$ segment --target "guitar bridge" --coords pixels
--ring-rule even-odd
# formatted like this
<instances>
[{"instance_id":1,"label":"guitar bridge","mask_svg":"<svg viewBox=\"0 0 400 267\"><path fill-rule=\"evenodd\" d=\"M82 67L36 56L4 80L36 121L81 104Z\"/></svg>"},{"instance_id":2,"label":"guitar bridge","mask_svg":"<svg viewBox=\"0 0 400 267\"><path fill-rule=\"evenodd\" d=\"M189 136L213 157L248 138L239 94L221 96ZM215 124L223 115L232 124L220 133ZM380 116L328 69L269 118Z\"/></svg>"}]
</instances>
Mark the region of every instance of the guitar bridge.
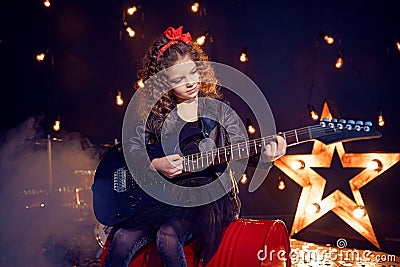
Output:
<instances>
[{"instance_id":1,"label":"guitar bridge","mask_svg":"<svg viewBox=\"0 0 400 267\"><path fill-rule=\"evenodd\" d=\"M113 174L113 187L115 191L119 193L128 191L127 190L127 180L126 169L124 168L118 168Z\"/></svg>"}]
</instances>

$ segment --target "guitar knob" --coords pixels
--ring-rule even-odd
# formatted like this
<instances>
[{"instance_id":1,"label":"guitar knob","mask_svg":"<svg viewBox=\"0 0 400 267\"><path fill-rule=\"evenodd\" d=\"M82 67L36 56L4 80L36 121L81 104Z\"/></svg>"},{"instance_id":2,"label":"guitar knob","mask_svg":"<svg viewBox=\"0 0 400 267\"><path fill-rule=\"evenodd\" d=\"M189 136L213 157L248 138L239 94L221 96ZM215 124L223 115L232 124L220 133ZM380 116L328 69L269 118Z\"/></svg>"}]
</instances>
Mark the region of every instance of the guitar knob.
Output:
<instances>
[{"instance_id":1,"label":"guitar knob","mask_svg":"<svg viewBox=\"0 0 400 267\"><path fill-rule=\"evenodd\" d=\"M355 121L353 120L348 120L348 124L354 125L355 123Z\"/></svg>"},{"instance_id":2,"label":"guitar knob","mask_svg":"<svg viewBox=\"0 0 400 267\"><path fill-rule=\"evenodd\" d=\"M356 125L364 126L362 125L364 124L363 121L358 120L357 122L356 120Z\"/></svg>"},{"instance_id":3,"label":"guitar knob","mask_svg":"<svg viewBox=\"0 0 400 267\"><path fill-rule=\"evenodd\" d=\"M342 124L345 124L346 122L346 120L345 119L341 119L338 121Z\"/></svg>"}]
</instances>

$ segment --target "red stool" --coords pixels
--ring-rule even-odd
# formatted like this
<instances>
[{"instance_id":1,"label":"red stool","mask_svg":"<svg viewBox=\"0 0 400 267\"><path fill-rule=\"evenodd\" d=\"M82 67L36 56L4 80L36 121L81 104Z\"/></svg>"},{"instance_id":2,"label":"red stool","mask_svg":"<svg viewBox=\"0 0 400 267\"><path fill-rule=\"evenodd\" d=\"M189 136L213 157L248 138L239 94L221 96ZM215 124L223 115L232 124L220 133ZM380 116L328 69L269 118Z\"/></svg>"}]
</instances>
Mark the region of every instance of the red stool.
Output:
<instances>
[{"instance_id":1,"label":"red stool","mask_svg":"<svg viewBox=\"0 0 400 267\"><path fill-rule=\"evenodd\" d=\"M242 266L251 267L256 266L265 267L269 266L274 267L291 267L290 256L290 244L287 230L284 223L279 220L259 220L239 219L228 226L225 232L219 248L207 266L208 267L244 267ZM140 253L133 258L129 267L161 267L161 262L156 249L155 243L152 243L142 249ZM192 267L194 253L189 243L184 248L188 266ZM107 242L101 257L101 267L105 259L109 245Z\"/></svg>"}]
</instances>

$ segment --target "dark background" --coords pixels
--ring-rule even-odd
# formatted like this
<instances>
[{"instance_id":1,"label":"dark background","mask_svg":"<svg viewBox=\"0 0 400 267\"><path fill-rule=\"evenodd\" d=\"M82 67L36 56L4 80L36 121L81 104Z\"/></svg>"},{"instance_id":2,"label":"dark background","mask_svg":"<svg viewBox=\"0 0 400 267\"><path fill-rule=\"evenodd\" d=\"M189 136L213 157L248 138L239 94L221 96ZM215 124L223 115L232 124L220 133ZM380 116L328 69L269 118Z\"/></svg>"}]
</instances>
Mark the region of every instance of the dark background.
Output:
<instances>
[{"instance_id":1,"label":"dark background","mask_svg":"<svg viewBox=\"0 0 400 267\"><path fill-rule=\"evenodd\" d=\"M26 127L26 122L34 118L35 138L45 138L47 134L64 137L73 132L100 151L88 168L95 168L98 157L104 150L102 144L111 143L120 138L125 108L134 91L138 62L151 42L168 27L181 25L195 37L209 29L213 41L205 44L204 49L213 61L224 63L243 71L256 83L265 95L274 114L277 131L284 131L313 123L307 111L307 105L312 104L319 113L326 98L333 100L342 117L373 121L376 125L378 110L382 110L386 124L378 129L384 136L379 139L353 142L345 146L346 152L400 152L400 145L398 140L399 118L400 51L396 50L395 39L400 40L399 1L262 1L248 0L202 1L207 13L202 15L190 13L190 1L55 1L48 10L40 1L2 1L0 10L1 128L2 143L6 144ZM398 205L400 167L396 165L361 189L374 229L383 250L400 254L400 212ZM243 206L243 216L255 218L282 218L290 231L301 188L286 176L287 188L281 192L276 187L278 170L273 168L266 181L256 193L248 194L246 185L240 187ZM349 246L376 249L350 227L330 212L298 234L297 238L318 243L334 243L340 236L349 240ZM123 10L131 4L141 4L141 10L127 20L137 32L135 39L129 39L124 32L120 37ZM341 168L339 160L335 157L332 168L323 172L326 178L338 176L346 182L338 183L339 188L347 194L346 181L354 175L354 171ZM288 149L288 154L311 153L311 143ZM35 62L35 54L47 50L53 58L54 66L48 59L41 63ZM323 31L335 36L334 45L327 45L318 34ZM52 121L61 115L62 133L51 132ZM115 105L115 90L121 90L126 103L121 108ZM344 55L344 67L339 70L333 67L340 49ZM239 55L244 45L248 47L249 63L240 63ZM7 190L7 175L2 175L1 188ZM243 118L250 117L249 113L239 115Z\"/></svg>"}]
</instances>

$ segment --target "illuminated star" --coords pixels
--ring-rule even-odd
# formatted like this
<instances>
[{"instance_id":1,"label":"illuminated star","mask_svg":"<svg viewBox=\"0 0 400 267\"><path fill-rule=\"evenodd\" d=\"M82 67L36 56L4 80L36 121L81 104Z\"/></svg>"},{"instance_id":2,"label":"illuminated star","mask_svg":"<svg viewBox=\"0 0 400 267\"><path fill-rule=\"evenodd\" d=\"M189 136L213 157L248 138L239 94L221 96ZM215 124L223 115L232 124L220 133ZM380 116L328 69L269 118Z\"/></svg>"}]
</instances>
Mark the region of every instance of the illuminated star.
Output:
<instances>
[{"instance_id":1,"label":"illuminated star","mask_svg":"<svg viewBox=\"0 0 400 267\"><path fill-rule=\"evenodd\" d=\"M313 146L312 153L303 155L285 155L275 161L275 165L294 181L303 188L301 193L296 212L291 232L291 236L297 233L330 211L334 212L338 216L345 222L374 245L379 248L379 244L376 237L366 208L360 190L361 188L376 178L395 164L400 160L400 153L346 153L342 142L338 142L333 144L328 145L316 140ZM348 181L355 201L337 189L322 200L327 180L311 168L330 168L333 156L336 149L343 168L362 168L364 169ZM327 103L325 102L321 117L332 119L332 115Z\"/></svg>"}]
</instances>

